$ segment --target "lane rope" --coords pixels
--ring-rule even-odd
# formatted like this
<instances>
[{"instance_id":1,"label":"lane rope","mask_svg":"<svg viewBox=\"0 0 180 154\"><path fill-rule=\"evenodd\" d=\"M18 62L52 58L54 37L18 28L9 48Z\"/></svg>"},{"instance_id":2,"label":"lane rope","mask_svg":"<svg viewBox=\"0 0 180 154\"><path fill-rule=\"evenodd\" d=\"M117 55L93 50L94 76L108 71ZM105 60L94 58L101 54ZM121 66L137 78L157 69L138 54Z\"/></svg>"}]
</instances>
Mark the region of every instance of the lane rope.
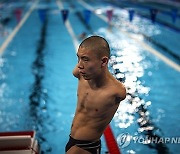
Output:
<instances>
[{"instance_id":1,"label":"lane rope","mask_svg":"<svg viewBox=\"0 0 180 154\"><path fill-rule=\"evenodd\" d=\"M112 154L121 154L120 150L116 141L112 130L110 126L110 123L105 130L104 133L104 135L105 139L108 150L109 153Z\"/></svg>"}]
</instances>

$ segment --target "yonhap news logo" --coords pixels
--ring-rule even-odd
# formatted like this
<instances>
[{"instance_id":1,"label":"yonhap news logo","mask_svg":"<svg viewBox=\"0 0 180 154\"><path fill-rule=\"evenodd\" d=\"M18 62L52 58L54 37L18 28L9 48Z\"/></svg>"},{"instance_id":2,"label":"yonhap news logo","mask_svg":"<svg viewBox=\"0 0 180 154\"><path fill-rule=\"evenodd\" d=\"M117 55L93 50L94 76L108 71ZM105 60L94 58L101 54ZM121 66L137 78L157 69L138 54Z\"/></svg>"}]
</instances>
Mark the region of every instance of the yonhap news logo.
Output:
<instances>
[{"instance_id":1,"label":"yonhap news logo","mask_svg":"<svg viewBox=\"0 0 180 154\"><path fill-rule=\"evenodd\" d=\"M156 136L142 135L138 136L138 135L131 136L128 132L120 134L117 138L117 142L120 147L123 148L124 148L131 144L129 143L133 143L137 144L135 143L146 144L180 144L180 136L176 137L162 137Z\"/></svg>"},{"instance_id":2,"label":"yonhap news logo","mask_svg":"<svg viewBox=\"0 0 180 154\"><path fill-rule=\"evenodd\" d=\"M129 133L124 133L120 134L117 138L117 141L120 147L122 148L126 147L130 144L131 140L131 135L130 137Z\"/></svg>"}]
</instances>

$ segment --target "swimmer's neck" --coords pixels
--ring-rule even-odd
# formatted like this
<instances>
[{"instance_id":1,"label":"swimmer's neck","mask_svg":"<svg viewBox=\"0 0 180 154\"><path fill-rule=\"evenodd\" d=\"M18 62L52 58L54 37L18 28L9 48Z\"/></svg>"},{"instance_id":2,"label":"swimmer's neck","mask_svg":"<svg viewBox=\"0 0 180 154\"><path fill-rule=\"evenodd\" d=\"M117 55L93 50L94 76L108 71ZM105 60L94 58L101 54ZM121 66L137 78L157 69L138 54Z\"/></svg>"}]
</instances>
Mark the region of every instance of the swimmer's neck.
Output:
<instances>
[{"instance_id":1,"label":"swimmer's neck","mask_svg":"<svg viewBox=\"0 0 180 154\"><path fill-rule=\"evenodd\" d=\"M90 80L88 80L88 82L91 88L94 89L100 88L106 86L108 80L110 76L110 72L107 70L105 70L105 71L95 78Z\"/></svg>"}]
</instances>

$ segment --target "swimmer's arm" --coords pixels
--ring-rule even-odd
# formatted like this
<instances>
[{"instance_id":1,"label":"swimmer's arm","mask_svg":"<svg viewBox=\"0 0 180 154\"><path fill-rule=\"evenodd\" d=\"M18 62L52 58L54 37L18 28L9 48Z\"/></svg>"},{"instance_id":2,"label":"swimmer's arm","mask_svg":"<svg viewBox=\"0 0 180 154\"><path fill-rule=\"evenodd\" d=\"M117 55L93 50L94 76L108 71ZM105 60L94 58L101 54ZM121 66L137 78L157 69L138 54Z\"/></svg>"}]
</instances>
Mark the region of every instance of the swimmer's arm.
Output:
<instances>
[{"instance_id":1,"label":"swimmer's arm","mask_svg":"<svg viewBox=\"0 0 180 154\"><path fill-rule=\"evenodd\" d=\"M77 64L73 71L73 75L77 78L80 79L80 74L78 68Z\"/></svg>"},{"instance_id":2,"label":"swimmer's arm","mask_svg":"<svg viewBox=\"0 0 180 154\"><path fill-rule=\"evenodd\" d=\"M119 103L126 98L126 89L122 84L119 89L121 89L117 92L119 93L116 93L116 98L115 102L118 103Z\"/></svg>"}]
</instances>

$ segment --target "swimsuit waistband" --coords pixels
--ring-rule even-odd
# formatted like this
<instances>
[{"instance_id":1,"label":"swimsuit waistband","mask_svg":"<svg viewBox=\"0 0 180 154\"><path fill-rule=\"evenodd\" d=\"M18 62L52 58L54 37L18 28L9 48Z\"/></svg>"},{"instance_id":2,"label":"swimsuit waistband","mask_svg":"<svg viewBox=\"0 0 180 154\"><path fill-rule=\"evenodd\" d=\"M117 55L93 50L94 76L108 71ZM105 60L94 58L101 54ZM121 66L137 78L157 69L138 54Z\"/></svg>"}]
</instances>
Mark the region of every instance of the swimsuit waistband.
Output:
<instances>
[{"instance_id":1,"label":"swimsuit waistband","mask_svg":"<svg viewBox=\"0 0 180 154\"><path fill-rule=\"evenodd\" d=\"M101 140L93 141L83 140L79 140L75 139L70 135L69 135L72 141L73 140L75 143L76 141L76 144L86 145L91 144L96 144L101 142Z\"/></svg>"}]
</instances>

